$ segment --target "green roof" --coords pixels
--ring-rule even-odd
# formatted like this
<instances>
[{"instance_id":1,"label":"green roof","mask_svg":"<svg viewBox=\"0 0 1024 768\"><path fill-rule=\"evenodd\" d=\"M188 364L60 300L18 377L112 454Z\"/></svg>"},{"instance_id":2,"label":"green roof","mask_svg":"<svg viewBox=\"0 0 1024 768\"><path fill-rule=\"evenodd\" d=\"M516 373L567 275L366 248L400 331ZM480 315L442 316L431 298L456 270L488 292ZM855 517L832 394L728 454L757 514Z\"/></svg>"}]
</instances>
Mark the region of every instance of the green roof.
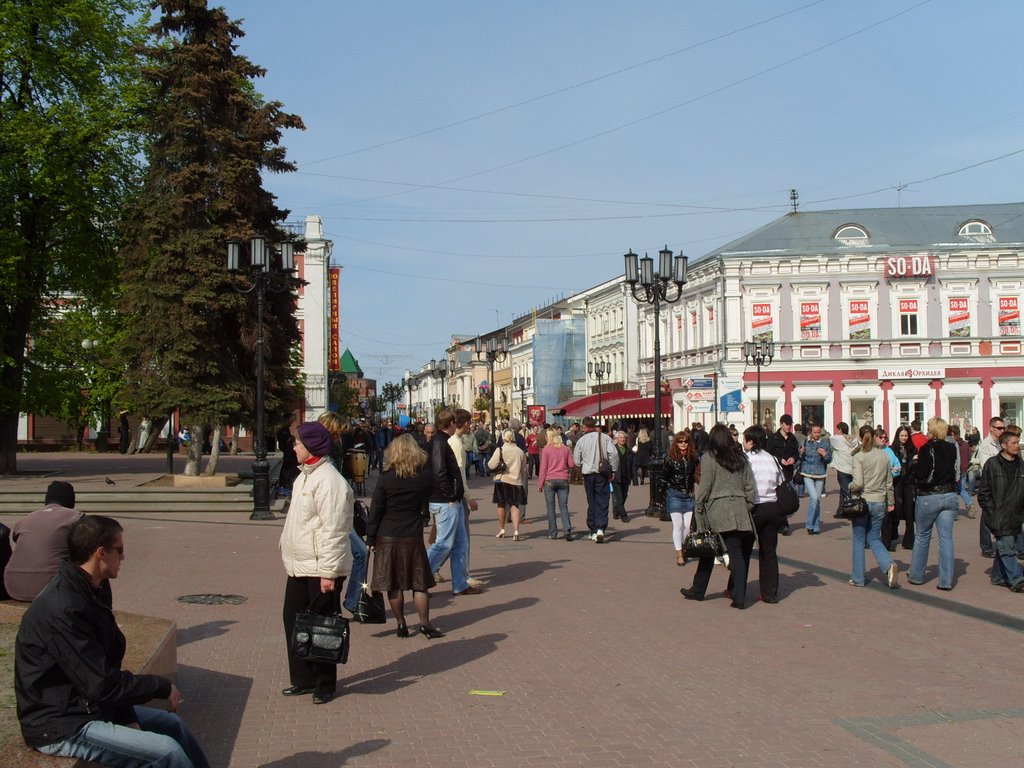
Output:
<instances>
[{"instance_id":1,"label":"green roof","mask_svg":"<svg viewBox=\"0 0 1024 768\"><path fill-rule=\"evenodd\" d=\"M347 374L354 374L358 378L363 378L364 374L354 356L347 347L341 357L340 364L341 372Z\"/></svg>"}]
</instances>

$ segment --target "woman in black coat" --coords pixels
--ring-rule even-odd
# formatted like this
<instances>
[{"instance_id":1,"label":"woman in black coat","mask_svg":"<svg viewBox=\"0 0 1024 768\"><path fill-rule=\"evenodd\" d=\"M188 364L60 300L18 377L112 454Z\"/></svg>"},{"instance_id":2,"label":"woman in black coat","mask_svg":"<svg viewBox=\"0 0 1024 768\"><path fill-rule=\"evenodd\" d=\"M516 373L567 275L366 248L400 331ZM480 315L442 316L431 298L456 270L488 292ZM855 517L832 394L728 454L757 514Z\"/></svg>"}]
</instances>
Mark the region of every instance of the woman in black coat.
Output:
<instances>
[{"instance_id":1,"label":"woman in black coat","mask_svg":"<svg viewBox=\"0 0 1024 768\"><path fill-rule=\"evenodd\" d=\"M613 501L613 519L619 519L623 522L628 522L629 518L625 508L625 502L628 496L630 485L634 476L634 455L628 447L627 434L623 431L617 431L615 435L615 445L619 458L618 467L612 479Z\"/></svg>"},{"instance_id":2,"label":"woman in black coat","mask_svg":"<svg viewBox=\"0 0 1024 768\"><path fill-rule=\"evenodd\" d=\"M900 463L900 473L893 478L895 501L895 511L886 514L881 533L882 543L891 551L899 537L899 521L904 520L904 532L902 540L902 549L913 550L915 535L914 514L916 495L916 487L911 468L917 457L917 450L910 439L910 432L907 426L902 425L896 429L890 447Z\"/></svg>"},{"instance_id":3,"label":"woman in black coat","mask_svg":"<svg viewBox=\"0 0 1024 768\"><path fill-rule=\"evenodd\" d=\"M397 637L407 638L410 634L404 616L404 591L412 589L415 606L420 620L419 631L431 640L445 635L430 624L429 613L429 590L436 585L430 568L423 536L424 523L429 517L429 499L432 483L432 474L427 464L427 456L410 434L404 434L391 441L384 454L384 470L375 488L367 523L367 543L374 554L371 589L386 592L393 613L398 623Z\"/></svg>"}]
</instances>

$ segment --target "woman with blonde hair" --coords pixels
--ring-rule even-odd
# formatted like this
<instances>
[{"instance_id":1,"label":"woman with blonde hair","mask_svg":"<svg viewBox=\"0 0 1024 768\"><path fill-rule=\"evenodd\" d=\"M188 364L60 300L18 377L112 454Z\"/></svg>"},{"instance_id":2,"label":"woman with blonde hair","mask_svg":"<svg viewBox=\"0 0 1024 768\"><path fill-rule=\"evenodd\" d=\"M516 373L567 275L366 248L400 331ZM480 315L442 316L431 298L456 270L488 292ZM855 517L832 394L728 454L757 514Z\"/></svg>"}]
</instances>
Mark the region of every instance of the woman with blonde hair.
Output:
<instances>
[{"instance_id":1,"label":"woman with blonde hair","mask_svg":"<svg viewBox=\"0 0 1024 768\"><path fill-rule=\"evenodd\" d=\"M890 555L887 546L881 539L883 524L887 519L887 515L895 509L895 500L891 459L886 452L876 446L876 431L869 425L864 425L859 429L860 449L853 457L853 478L848 486L851 497L860 496L867 503L869 514L852 520L852 563L850 584L862 588L865 583L865 541L885 575L887 586L891 589L898 587L898 566ZM884 440L884 431L879 429L879 436Z\"/></svg>"},{"instance_id":2,"label":"woman with blonde hair","mask_svg":"<svg viewBox=\"0 0 1024 768\"><path fill-rule=\"evenodd\" d=\"M938 589L949 592L953 587L954 560L953 527L959 506L959 498L956 492L956 483L959 464L959 453L956 445L946 441L949 426L942 418L931 418L927 424L928 441L919 449L917 462L912 471L917 487L917 498L914 511L916 528L908 580L912 584L923 585L933 527L938 529L939 550L938 567Z\"/></svg>"},{"instance_id":3,"label":"woman with blonde hair","mask_svg":"<svg viewBox=\"0 0 1024 768\"><path fill-rule=\"evenodd\" d=\"M546 444L540 455L540 462L538 474L538 482L539 490L544 493L547 508L548 534L549 539L558 539L558 528L555 511L556 498L560 509L564 539L571 542L573 539L568 508L569 482L569 472L575 465L571 450L565 446L563 438L557 430L549 428L546 432Z\"/></svg>"},{"instance_id":4,"label":"woman with blonde hair","mask_svg":"<svg viewBox=\"0 0 1024 768\"><path fill-rule=\"evenodd\" d=\"M651 459L653 446L651 440L649 432L646 426L642 426L639 431L637 437L633 450L634 454L634 465L636 478L638 479L639 485L643 485Z\"/></svg>"},{"instance_id":5,"label":"woman with blonde hair","mask_svg":"<svg viewBox=\"0 0 1024 768\"><path fill-rule=\"evenodd\" d=\"M404 616L404 592L412 589L415 608L419 617L419 631L430 640L445 636L431 624L429 614L429 590L436 585L429 563L423 536L424 523L429 517L428 505L433 476L427 464L427 456L410 434L403 434L391 441L384 453L384 467L375 489L367 523L367 541L375 555L371 588L387 593L390 606L398 624L397 637L406 638L410 635Z\"/></svg>"},{"instance_id":6,"label":"woman with blonde hair","mask_svg":"<svg viewBox=\"0 0 1024 768\"><path fill-rule=\"evenodd\" d=\"M526 453L516 445L515 433L510 429L506 429L501 436L501 441L488 462L488 466L494 473L494 487L492 500L498 507L499 531L495 538L502 538L506 536L505 526L507 517L506 510L510 510L513 524L513 541L519 541L520 507L524 502L523 478L526 466Z\"/></svg>"}]
</instances>

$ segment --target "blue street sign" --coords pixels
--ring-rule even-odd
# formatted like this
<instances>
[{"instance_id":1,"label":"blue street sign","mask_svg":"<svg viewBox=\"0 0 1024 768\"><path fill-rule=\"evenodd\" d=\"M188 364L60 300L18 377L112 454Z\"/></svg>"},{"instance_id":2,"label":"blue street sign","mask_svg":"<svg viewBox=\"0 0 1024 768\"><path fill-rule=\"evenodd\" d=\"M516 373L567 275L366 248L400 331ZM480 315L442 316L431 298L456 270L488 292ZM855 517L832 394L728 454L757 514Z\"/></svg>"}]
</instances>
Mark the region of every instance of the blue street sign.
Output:
<instances>
[{"instance_id":1,"label":"blue street sign","mask_svg":"<svg viewBox=\"0 0 1024 768\"><path fill-rule=\"evenodd\" d=\"M686 379L685 385L690 389L714 389L714 379L709 377L701 377L699 378Z\"/></svg>"}]
</instances>

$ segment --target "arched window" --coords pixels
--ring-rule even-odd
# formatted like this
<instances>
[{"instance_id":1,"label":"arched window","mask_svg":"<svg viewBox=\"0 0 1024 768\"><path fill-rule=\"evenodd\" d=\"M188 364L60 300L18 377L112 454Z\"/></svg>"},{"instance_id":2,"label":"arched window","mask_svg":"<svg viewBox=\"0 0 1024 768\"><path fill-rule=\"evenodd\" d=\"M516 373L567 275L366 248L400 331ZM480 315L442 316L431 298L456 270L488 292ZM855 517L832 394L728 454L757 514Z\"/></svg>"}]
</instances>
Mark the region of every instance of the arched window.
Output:
<instances>
[{"instance_id":1,"label":"arched window","mask_svg":"<svg viewBox=\"0 0 1024 768\"><path fill-rule=\"evenodd\" d=\"M963 237L975 242L994 242L994 234L990 226L985 222L978 220L972 220L966 222L961 225L958 231L958 236Z\"/></svg>"},{"instance_id":2,"label":"arched window","mask_svg":"<svg viewBox=\"0 0 1024 768\"><path fill-rule=\"evenodd\" d=\"M854 224L848 224L840 227L833 236L833 239L837 240L847 245L866 245L869 238L867 231L858 225Z\"/></svg>"}]
</instances>

